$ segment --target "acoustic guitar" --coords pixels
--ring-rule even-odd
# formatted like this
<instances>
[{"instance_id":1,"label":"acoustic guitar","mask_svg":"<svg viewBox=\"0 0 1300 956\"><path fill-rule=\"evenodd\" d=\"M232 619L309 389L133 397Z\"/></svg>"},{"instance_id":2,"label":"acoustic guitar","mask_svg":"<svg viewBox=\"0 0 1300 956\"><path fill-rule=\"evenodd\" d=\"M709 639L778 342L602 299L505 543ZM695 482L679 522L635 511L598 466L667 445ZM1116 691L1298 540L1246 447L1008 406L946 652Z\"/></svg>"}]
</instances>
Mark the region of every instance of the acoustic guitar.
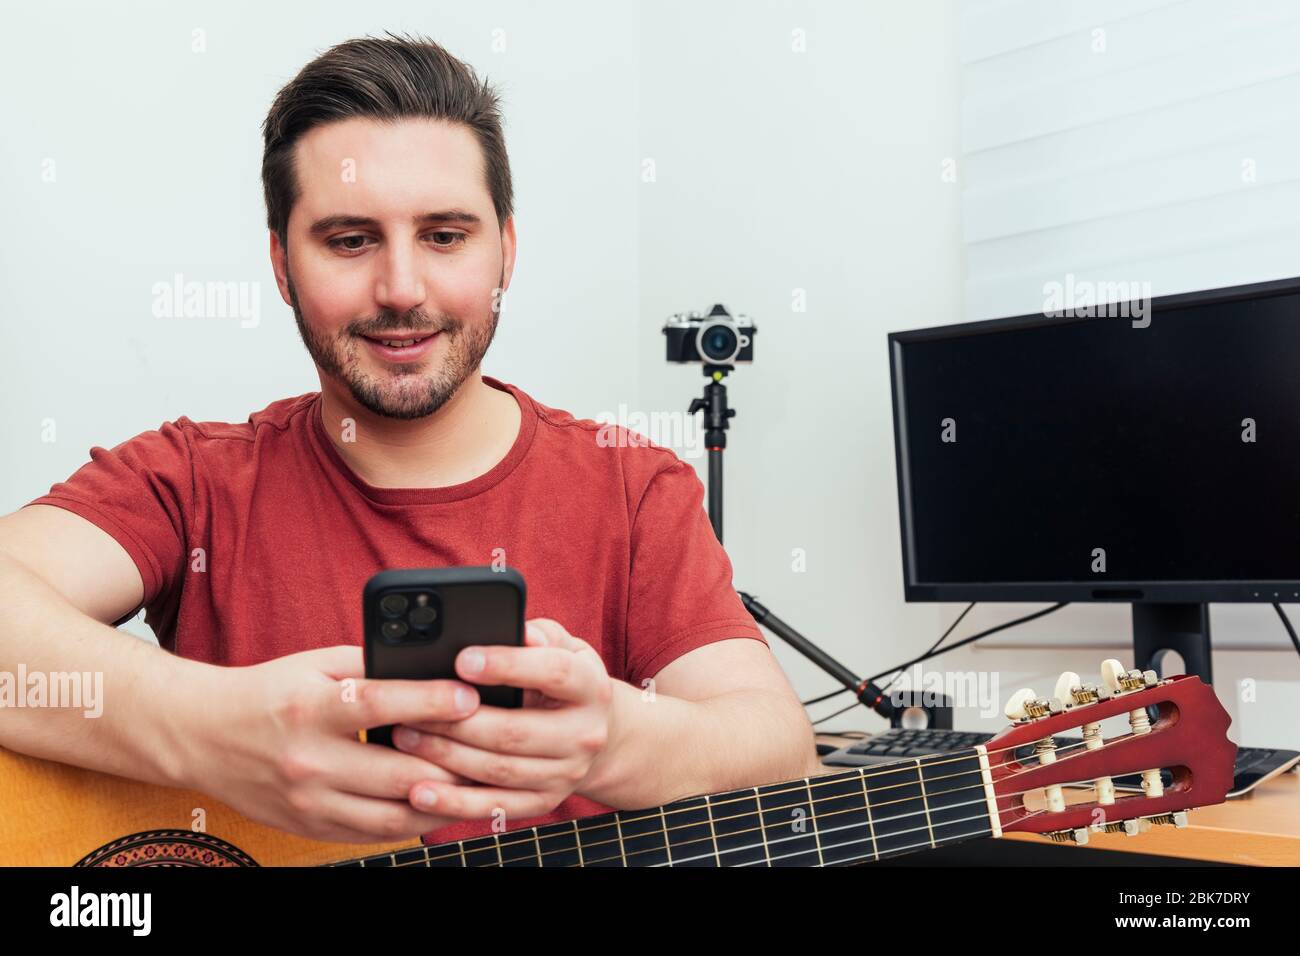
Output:
<instances>
[{"instance_id":1,"label":"acoustic guitar","mask_svg":"<svg viewBox=\"0 0 1300 956\"><path fill-rule=\"evenodd\" d=\"M349 865L354 866L824 866L862 863L1014 832L1048 833L1053 839L1086 842L1090 831L1138 833L1155 825L1185 826L1188 809L1222 802L1232 782L1236 746L1225 735L1231 720L1210 687L1192 675L1158 679L1154 672L1126 671L1118 661L1103 662L1101 684L1082 684L1074 673L1063 673L1052 698L1018 690L1006 706L1011 725L988 743L974 748L681 800L651 809L620 811L436 845L352 845L316 842L262 826L196 792L157 787L0 750L0 865L159 866ZM1112 777L1140 773L1143 792L1117 792ZM1128 723L1127 733L1104 737L1100 723L1109 718ZM1074 730L1079 742L1060 746L1052 738Z\"/></svg>"}]
</instances>

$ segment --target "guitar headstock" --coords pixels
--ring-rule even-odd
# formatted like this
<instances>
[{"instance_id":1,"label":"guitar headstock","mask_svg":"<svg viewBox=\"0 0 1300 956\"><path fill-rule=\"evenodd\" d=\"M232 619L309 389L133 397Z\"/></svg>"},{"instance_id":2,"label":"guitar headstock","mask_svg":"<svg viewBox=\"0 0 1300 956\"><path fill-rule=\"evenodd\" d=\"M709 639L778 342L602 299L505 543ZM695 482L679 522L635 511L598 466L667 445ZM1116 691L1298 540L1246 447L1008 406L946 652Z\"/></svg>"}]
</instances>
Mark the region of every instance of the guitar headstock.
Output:
<instances>
[{"instance_id":1,"label":"guitar headstock","mask_svg":"<svg viewBox=\"0 0 1300 956\"><path fill-rule=\"evenodd\" d=\"M1006 711L1013 724L986 744L1002 831L1048 833L1055 839L1086 843L1089 831L1123 832L1133 835L1159 823L1186 826L1186 810L1222 802L1233 781L1236 745L1225 735L1231 719L1209 686L1193 675L1180 675L1160 680L1153 671L1126 670L1118 660L1106 660L1099 684L1083 684L1073 671L1062 674L1051 697L1042 698L1026 688L1011 696ZM1116 791L1114 777L1141 774L1142 793ZM1128 724L1128 732L1104 738L1100 722L1117 716ZM1082 737L1077 744L1055 745L1055 736Z\"/></svg>"}]
</instances>

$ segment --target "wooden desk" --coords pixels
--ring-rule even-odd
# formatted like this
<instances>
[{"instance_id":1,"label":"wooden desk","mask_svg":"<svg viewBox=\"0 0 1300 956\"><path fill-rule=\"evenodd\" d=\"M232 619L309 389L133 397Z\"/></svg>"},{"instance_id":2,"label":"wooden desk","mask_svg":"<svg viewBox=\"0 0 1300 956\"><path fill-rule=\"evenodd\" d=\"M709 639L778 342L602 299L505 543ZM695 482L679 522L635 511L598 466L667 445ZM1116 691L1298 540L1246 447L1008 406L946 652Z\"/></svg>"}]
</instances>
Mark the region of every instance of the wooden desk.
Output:
<instances>
[{"instance_id":1,"label":"wooden desk","mask_svg":"<svg viewBox=\"0 0 1300 956\"><path fill-rule=\"evenodd\" d=\"M1246 795L1215 806L1197 808L1188 812L1188 826L1183 829L1166 826L1155 827L1134 837L1108 833L1089 833L1089 843L1082 847L1066 844L1060 846L1082 852L1094 850L1148 854L1192 860L1255 866L1300 866L1300 774L1288 772L1262 783ZM1044 835L1015 833L1005 835L1002 839L1056 845ZM816 741L840 747L853 743L858 739L819 734ZM837 767L827 769L846 770L851 768Z\"/></svg>"}]
</instances>

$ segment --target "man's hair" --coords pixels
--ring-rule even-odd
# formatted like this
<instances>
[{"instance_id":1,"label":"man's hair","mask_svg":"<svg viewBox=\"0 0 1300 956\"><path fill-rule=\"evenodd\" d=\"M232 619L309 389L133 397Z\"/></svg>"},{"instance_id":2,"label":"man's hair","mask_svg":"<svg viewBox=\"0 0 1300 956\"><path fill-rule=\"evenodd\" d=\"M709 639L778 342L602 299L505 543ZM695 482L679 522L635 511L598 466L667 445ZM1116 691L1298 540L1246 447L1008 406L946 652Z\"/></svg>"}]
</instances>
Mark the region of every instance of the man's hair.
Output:
<instances>
[{"instance_id":1,"label":"man's hair","mask_svg":"<svg viewBox=\"0 0 1300 956\"><path fill-rule=\"evenodd\" d=\"M263 124L264 146L262 174L268 226L285 245L289 215L301 192L294 170L293 152L297 141L313 127L360 116L391 122L406 118L430 118L464 124L476 135L484 158L484 173L499 224L503 225L513 212L513 190L497 92L484 81L480 83L472 68L426 37L387 33L388 38L363 37L335 45L309 63L278 93Z\"/></svg>"}]
</instances>

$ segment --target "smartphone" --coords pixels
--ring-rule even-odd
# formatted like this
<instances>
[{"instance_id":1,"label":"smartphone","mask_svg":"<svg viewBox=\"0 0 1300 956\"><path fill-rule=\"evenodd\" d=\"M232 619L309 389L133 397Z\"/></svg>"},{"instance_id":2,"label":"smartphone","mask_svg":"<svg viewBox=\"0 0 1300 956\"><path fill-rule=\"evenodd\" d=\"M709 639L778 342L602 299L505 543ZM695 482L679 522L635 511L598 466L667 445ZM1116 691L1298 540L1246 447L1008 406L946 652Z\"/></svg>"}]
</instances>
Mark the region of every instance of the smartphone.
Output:
<instances>
[{"instance_id":1,"label":"smartphone","mask_svg":"<svg viewBox=\"0 0 1300 956\"><path fill-rule=\"evenodd\" d=\"M456 679L454 660L463 648L473 645L524 645L526 582L517 570L482 566L380 571L364 587L363 604L365 673L367 678L434 679ZM475 685L483 704L499 707L521 707L521 688ZM392 725L368 729L365 741L392 746Z\"/></svg>"}]
</instances>

